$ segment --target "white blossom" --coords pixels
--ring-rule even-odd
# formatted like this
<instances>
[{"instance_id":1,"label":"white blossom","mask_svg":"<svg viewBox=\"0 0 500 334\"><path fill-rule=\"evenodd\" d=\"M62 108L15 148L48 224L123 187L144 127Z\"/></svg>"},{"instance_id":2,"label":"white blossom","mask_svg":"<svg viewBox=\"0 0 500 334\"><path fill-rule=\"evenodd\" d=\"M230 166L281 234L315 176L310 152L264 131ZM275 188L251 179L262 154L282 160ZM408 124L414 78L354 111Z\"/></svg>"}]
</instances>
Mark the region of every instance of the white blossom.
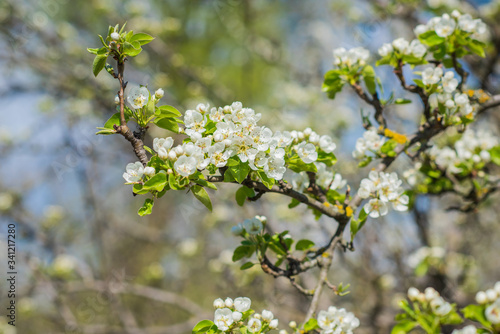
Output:
<instances>
[{"instance_id":1,"label":"white blossom","mask_svg":"<svg viewBox=\"0 0 500 334\"><path fill-rule=\"evenodd\" d=\"M227 331L234 321L233 322L232 314L233 312L228 308L220 308L222 309L217 309L215 312L214 318L214 322L218 329L222 331Z\"/></svg>"},{"instance_id":2,"label":"white blossom","mask_svg":"<svg viewBox=\"0 0 500 334\"><path fill-rule=\"evenodd\" d=\"M123 178L125 179L127 183L136 183L140 181L141 181L142 177L144 174L144 168L141 162L137 161L139 162L131 163L127 164L126 168L126 172L123 174Z\"/></svg>"},{"instance_id":3,"label":"white blossom","mask_svg":"<svg viewBox=\"0 0 500 334\"><path fill-rule=\"evenodd\" d=\"M144 168L144 174L150 177L154 176L156 172L155 168L153 167L149 167L149 166Z\"/></svg>"},{"instance_id":4,"label":"white blossom","mask_svg":"<svg viewBox=\"0 0 500 334\"><path fill-rule=\"evenodd\" d=\"M422 73L422 82L426 85L431 85L436 84L440 81L443 74L443 71L441 67L437 67L433 68L431 67L427 67Z\"/></svg>"},{"instance_id":5,"label":"white blossom","mask_svg":"<svg viewBox=\"0 0 500 334\"><path fill-rule=\"evenodd\" d=\"M161 88L160 88L156 90L155 93L155 97L157 100L161 99L164 95L164 90Z\"/></svg>"},{"instance_id":6,"label":"white blossom","mask_svg":"<svg viewBox=\"0 0 500 334\"><path fill-rule=\"evenodd\" d=\"M127 101L132 108L135 109L140 109L144 107L147 103L149 99L149 92L147 88L145 87L134 87L136 88L132 88L127 98Z\"/></svg>"},{"instance_id":7,"label":"white blossom","mask_svg":"<svg viewBox=\"0 0 500 334\"><path fill-rule=\"evenodd\" d=\"M392 53L393 51L393 47L392 45L388 43L384 43L378 50L379 55L383 57L384 57Z\"/></svg>"},{"instance_id":8,"label":"white blossom","mask_svg":"<svg viewBox=\"0 0 500 334\"><path fill-rule=\"evenodd\" d=\"M279 324L279 320L278 319L274 319L270 321L269 326L270 329L277 329Z\"/></svg>"},{"instance_id":9,"label":"white blossom","mask_svg":"<svg viewBox=\"0 0 500 334\"><path fill-rule=\"evenodd\" d=\"M302 141L297 147L297 152L302 161L306 163L311 163L317 160L318 156L318 152L317 154L316 148L313 144Z\"/></svg>"},{"instance_id":10,"label":"white blossom","mask_svg":"<svg viewBox=\"0 0 500 334\"><path fill-rule=\"evenodd\" d=\"M486 308L485 313L485 315L488 321L495 325L500 324L500 298L496 300L496 301Z\"/></svg>"},{"instance_id":11,"label":"white blossom","mask_svg":"<svg viewBox=\"0 0 500 334\"><path fill-rule=\"evenodd\" d=\"M255 318L251 318L248 322L248 323L247 327L249 332L255 333L259 332L262 327L262 324L260 320Z\"/></svg>"},{"instance_id":12,"label":"white blossom","mask_svg":"<svg viewBox=\"0 0 500 334\"><path fill-rule=\"evenodd\" d=\"M273 321L274 316L272 312L267 310L263 310L261 316L262 314L262 320L270 322L272 319Z\"/></svg>"},{"instance_id":13,"label":"white blossom","mask_svg":"<svg viewBox=\"0 0 500 334\"><path fill-rule=\"evenodd\" d=\"M244 297L239 297L234 300L234 307L236 311L241 312L245 312L249 310L251 305L251 301L250 298Z\"/></svg>"},{"instance_id":14,"label":"white blossom","mask_svg":"<svg viewBox=\"0 0 500 334\"><path fill-rule=\"evenodd\" d=\"M441 37L446 37L450 35L454 32L456 25L456 21L447 14L444 14L436 25L435 28L436 34Z\"/></svg>"},{"instance_id":15,"label":"white blossom","mask_svg":"<svg viewBox=\"0 0 500 334\"><path fill-rule=\"evenodd\" d=\"M226 307L224 302L221 298L216 298L218 299L215 299L213 303L213 307L217 309Z\"/></svg>"},{"instance_id":16,"label":"white blossom","mask_svg":"<svg viewBox=\"0 0 500 334\"><path fill-rule=\"evenodd\" d=\"M460 329L456 329L452 331L452 334L475 334L477 333L477 329L476 327L472 325L468 325Z\"/></svg>"},{"instance_id":17,"label":"white blossom","mask_svg":"<svg viewBox=\"0 0 500 334\"><path fill-rule=\"evenodd\" d=\"M186 156L181 156L174 164L174 168L176 172L185 177L187 177L190 175L194 174L196 171L197 162L195 158Z\"/></svg>"},{"instance_id":18,"label":"white blossom","mask_svg":"<svg viewBox=\"0 0 500 334\"><path fill-rule=\"evenodd\" d=\"M116 32L114 32L110 34L111 39L114 41L118 41L120 38L120 34Z\"/></svg>"},{"instance_id":19,"label":"white blossom","mask_svg":"<svg viewBox=\"0 0 500 334\"><path fill-rule=\"evenodd\" d=\"M263 226L262 222L257 218L253 217L255 218L250 219L246 219L242 224L245 230L250 234L254 235L258 234L262 230ZM243 312L245 311L240 311Z\"/></svg>"},{"instance_id":20,"label":"white blossom","mask_svg":"<svg viewBox=\"0 0 500 334\"><path fill-rule=\"evenodd\" d=\"M336 146L335 142L334 144L331 137L327 135L324 135L319 138L319 146L324 152L329 153L333 152L335 150Z\"/></svg>"},{"instance_id":21,"label":"white blossom","mask_svg":"<svg viewBox=\"0 0 500 334\"><path fill-rule=\"evenodd\" d=\"M442 84L444 91L448 93L452 93L457 87L459 82L458 81L455 77L453 72L449 71L445 73L442 79Z\"/></svg>"}]
</instances>

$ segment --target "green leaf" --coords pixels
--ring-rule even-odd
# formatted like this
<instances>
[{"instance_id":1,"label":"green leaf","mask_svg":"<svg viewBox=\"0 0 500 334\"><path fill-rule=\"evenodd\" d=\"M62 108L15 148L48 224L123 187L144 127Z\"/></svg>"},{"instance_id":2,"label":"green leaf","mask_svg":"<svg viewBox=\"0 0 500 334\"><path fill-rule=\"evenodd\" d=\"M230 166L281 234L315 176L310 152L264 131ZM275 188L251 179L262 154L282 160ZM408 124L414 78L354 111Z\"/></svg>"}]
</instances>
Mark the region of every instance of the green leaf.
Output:
<instances>
[{"instance_id":1,"label":"green leaf","mask_svg":"<svg viewBox=\"0 0 500 334\"><path fill-rule=\"evenodd\" d=\"M134 194L145 194L149 192L148 190L143 190L143 185L141 184L134 184L133 189Z\"/></svg>"},{"instance_id":2,"label":"green leaf","mask_svg":"<svg viewBox=\"0 0 500 334\"><path fill-rule=\"evenodd\" d=\"M344 83L343 79L341 79L339 70L331 70L326 73L324 77L324 82L322 86L322 91L327 93L327 94L330 99L334 99L337 93L341 91L343 87Z\"/></svg>"},{"instance_id":3,"label":"green leaf","mask_svg":"<svg viewBox=\"0 0 500 334\"><path fill-rule=\"evenodd\" d=\"M295 207L299 205L301 202L294 198L292 198L292 200L290 204L288 206L290 209Z\"/></svg>"},{"instance_id":4,"label":"green leaf","mask_svg":"<svg viewBox=\"0 0 500 334\"><path fill-rule=\"evenodd\" d=\"M137 33L132 36L130 40L132 42L139 42L141 46L149 43L155 38L149 35L150 34L142 33Z\"/></svg>"},{"instance_id":5,"label":"green leaf","mask_svg":"<svg viewBox=\"0 0 500 334\"><path fill-rule=\"evenodd\" d=\"M317 321L315 318L310 318L304 325L304 330L305 332L309 332L318 328L319 328Z\"/></svg>"},{"instance_id":6,"label":"green leaf","mask_svg":"<svg viewBox=\"0 0 500 334\"><path fill-rule=\"evenodd\" d=\"M139 42L132 42L134 43L125 42L123 45L123 53L129 56L134 57L138 55L142 50L141 46Z\"/></svg>"},{"instance_id":7,"label":"green leaf","mask_svg":"<svg viewBox=\"0 0 500 334\"><path fill-rule=\"evenodd\" d=\"M92 54L97 55L97 51L100 49L97 48L87 48L87 51Z\"/></svg>"},{"instance_id":8,"label":"green leaf","mask_svg":"<svg viewBox=\"0 0 500 334\"><path fill-rule=\"evenodd\" d=\"M106 122L104 125L104 128L109 129L114 129L114 125L120 126L120 112L113 114ZM125 114L125 120L128 121L128 115Z\"/></svg>"},{"instance_id":9,"label":"green leaf","mask_svg":"<svg viewBox=\"0 0 500 334\"><path fill-rule=\"evenodd\" d=\"M275 182L275 180L270 178L262 171L258 171L257 173L261 181L264 185L265 186L269 189L271 189Z\"/></svg>"},{"instance_id":10,"label":"green leaf","mask_svg":"<svg viewBox=\"0 0 500 334\"><path fill-rule=\"evenodd\" d=\"M240 269L241 270L245 270L250 268L254 266L256 264L252 262L247 262L241 266Z\"/></svg>"},{"instance_id":11,"label":"green leaf","mask_svg":"<svg viewBox=\"0 0 500 334\"><path fill-rule=\"evenodd\" d=\"M392 157L396 155L395 151L394 151L398 144L395 140L391 139L384 143L380 149L381 152L384 153L389 156Z\"/></svg>"},{"instance_id":12,"label":"green leaf","mask_svg":"<svg viewBox=\"0 0 500 334\"><path fill-rule=\"evenodd\" d=\"M440 44L442 44L446 39L442 37L438 36L434 30L426 32L420 35L419 38L422 42L423 43L429 46L434 46Z\"/></svg>"},{"instance_id":13,"label":"green leaf","mask_svg":"<svg viewBox=\"0 0 500 334\"><path fill-rule=\"evenodd\" d=\"M237 202L239 206L243 206L246 199L250 197L250 198L255 196L255 194L254 190L245 186L242 186L237 190L235 195L236 199Z\"/></svg>"},{"instance_id":14,"label":"green leaf","mask_svg":"<svg viewBox=\"0 0 500 334\"><path fill-rule=\"evenodd\" d=\"M212 204L209 196L206 190L202 187L198 185L191 186L191 190L196 198L203 204L211 211L212 211Z\"/></svg>"},{"instance_id":15,"label":"green leaf","mask_svg":"<svg viewBox=\"0 0 500 334\"><path fill-rule=\"evenodd\" d=\"M159 173L155 175L150 179L144 183L143 190L156 191L161 192L163 189L167 183L167 179L166 174L162 173Z\"/></svg>"},{"instance_id":16,"label":"green leaf","mask_svg":"<svg viewBox=\"0 0 500 334\"><path fill-rule=\"evenodd\" d=\"M363 69L362 73L365 84L370 94L375 94L376 92L375 72L372 66L368 65L363 68Z\"/></svg>"},{"instance_id":17,"label":"green leaf","mask_svg":"<svg viewBox=\"0 0 500 334\"><path fill-rule=\"evenodd\" d=\"M416 322L412 320L406 320L400 322L393 327L391 331L391 334L405 334L409 332L413 329L418 325L417 322Z\"/></svg>"},{"instance_id":18,"label":"green leaf","mask_svg":"<svg viewBox=\"0 0 500 334\"><path fill-rule=\"evenodd\" d=\"M358 163L358 167L362 168L363 167L367 167L365 166L369 165L373 158L370 156L368 156L360 162Z\"/></svg>"},{"instance_id":19,"label":"green leaf","mask_svg":"<svg viewBox=\"0 0 500 334\"><path fill-rule=\"evenodd\" d=\"M303 171L307 171L316 173L317 172L317 168L315 164L313 163L306 164L299 156L293 156L293 157L289 159L288 164L289 169L293 170L294 172L299 173Z\"/></svg>"},{"instance_id":20,"label":"green leaf","mask_svg":"<svg viewBox=\"0 0 500 334\"><path fill-rule=\"evenodd\" d=\"M305 239L301 239L303 240L299 240L296 244L295 249L299 251L304 251L309 249L313 247L315 244L313 241Z\"/></svg>"},{"instance_id":21,"label":"green leaf","mask_svg":"<svg viewBox=\"0 0 500 334\"><path fill-rule=\"evenodd\" d=\"M154 203L153 199L146 199L142 207L138 210L138 214L141 216L143 216L151 214Z\"/></svg>"},{"instance_id":22,"label":"green leaf","mask_svg":"<svg viewBox=\"0 0 500 334\"><path fill-rule=\"evenodd\" d=\"M208 331L214 324L211 320L202 320L195 325L192 331L192 334L203 333Z\"/></svg>"},{"instance_id":23,"label":"green leaf","mask_svg":"<svg viewBox=\"0 0 500 334\"><path fill-rule=\"evenodd\" d=\"M408 99L399 98L395 100L394 103L397 104L407 104L412 103L412 101Z\"/></svg>"},{"instance_id":24,"label":"green leaf","mask_svg":"<svg viewBox=\"0 0 500 334\"><path fill-rule=\"evenodd\" d=\"M94 58L93 65L93 73L96 78L97 76L104 67L106 65L107 55L98 55Z\"/></svg>"},{"instance_id":25,"label":"green leaf","mask_svg":"<svg viewBox=\"0 0 500 334\"><path fill-rule=\"evenodd\" d=\"M492 162L496 164L496 165L500 165L500 146L495 146L488 152L490 153Z\"/></svg>"},{"instance_id":26,"label":"green leaf","mask_svg":"<svg viewBox=\"0 0 500 334\"><path fill-rule=\"evenodd\" d=\"M227 171L225 172L229 171L233 176L236 181L241 184L246 178L249 172L250 172L250 168L248 165L248 163L244 163L238 160L237 159L237 166L236 164L235 166L233 162L232 163L231 167L229 161L233 161L236 161L236 160L232 160L230 159L228 162L227 166L229 166Z\"/></svg>"},{"instance_id":27,"label":"green leaf","mask_svg":"<svg viewBox=\"0 0 500 334\"><path fill-rule=\"evenodd\" d=\"M217 189L216 185L206 180L202 179L197 179L192 181L202 186L206 187L210 189L217 190Z\"/></svg>"},{"instance_id":28,"label":"green leaf","mask_svg":"<svg viewBox=\"0 0 500 334\"><path fill-rule=\"evenodd\" d=\"M317 162L321 162L326 164L329 167L334 165L337 161L337 159L334 153L330 152L331 153L327 153L321 150L318 153L318 155Z\"/></svg>"},{"instance_id":29,"label":"green leaf","mask_svg":"<svg viewBox=\"0 0 500 334\"><path fill-rule=\"evenodd\" d=\"M485 53L484 50L485 44L480 42L476 40L471 40L467 46L470 50L470 51L483 58L485 57Z\"/></svg>"},{"instance_id":30,"label":"green leaf","mask_svg":"<svg viewBox=\"0 0 500 334\"><path fill-rule=\"evenodd\" d=\"M255 247L253 246L243 245L236 248L233 254L232 261L235 262L245 257L249 257L252 256L253 252L255 251Z\"/></svg>"},{"instance_id":31,"label":"green leaf","mask_svg":"<svg viewBox=\"0 0 500 334\"><path fill-rule=\"evenodd\" d=\"M158 107L155 113L156 116L163 117L168 117L172 118L174 117L178 117L182 116L180 112L175 108L172 106L167 105L163 105Z\"/></svg>"},{"instance_id":32,"label":"green leaf","mask_svg":"<svg viewBox=\"0 0 500 334\"><path fill-rule=\"evenodd\" d=\"M175 133L179 133L179 127L177 121L171 118L167 117L159 117L154 119L154 122L158 127L169 130Z\"/></svg>"},{"instance_id":33,"label":"green leaf","mask_svg":"<svg viewBox=\"0 0 500 334\"><path fill-rule=\"evenodd\" d=\"M467 306L461 310L465 318L475 321L479 322L484 326L488 328L491 328L492 324L486 319L485 314L485 310L486 306L484 305L476 305L472 304Z\"/></svg>"},{"instance_id":34,"label":"green leaf","mask_svg":"<svg viewBox=\"0 0 500 334\"><path fill-rule=\"evenodd\" d=\"M98 130L101 130L97 132L96 131L96 135L109 135L116 134L116 131L113 129L109 129L102 127L97 127Z\"/></svg>"}]
</instances>

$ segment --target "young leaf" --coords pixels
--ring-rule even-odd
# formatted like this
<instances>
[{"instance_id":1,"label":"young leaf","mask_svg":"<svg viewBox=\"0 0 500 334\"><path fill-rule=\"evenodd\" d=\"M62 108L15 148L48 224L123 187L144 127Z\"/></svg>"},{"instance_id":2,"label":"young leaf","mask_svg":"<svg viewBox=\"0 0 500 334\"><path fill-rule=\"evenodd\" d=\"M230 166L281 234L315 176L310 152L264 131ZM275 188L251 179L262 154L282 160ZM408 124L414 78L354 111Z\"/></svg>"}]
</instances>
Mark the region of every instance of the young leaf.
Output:
<instances>
[{"instance_id":1,"label":"young leaf","mask_svg":"<svg viewBox=\"0 0 500 334\"><path fill-rule=\"evenodd\" d=\"M241 270L245 270L250 268L254 266L255 264L251 262L247 262L241 266L240 269Z\"/></svg>"},{"instance_id":2,"label":"young leaf","mask_svg":"<svg viewBox=\"0 0 500 334\"><path fill-rule=\"evenodd\" d=\"M179 133L179 127L177 121L171 118L161 117L157 117L159 118L155 118L154 123L161 128L169 130L175 133Z\"/></svg>"},{"instance_id":3,"label":"young leaf","mask_svg":"<svg viewBox=\"0 0 500 334\"><path fill-rule=\"evenodd\" d=\"M209 196L206 190L202 187L198 185L194 185L194 186L190 188L196 198L203 204L211 211L212 211L212 204Z\"/></svg>"},{"instance_id":4,"label":"young leaf","mask_svg":"<svg viewBox=\"0 0 500 334\"><path fill-rule=\"evenodd\" d=\"M252 256L252 255L255 250L254 246L243 245L236 248L233 254L232 261L235 262L245 257L249 257Z\"/></svg>"},{"instance_id":5,"label":"young leaf","mask_svg":"<svg viewBox=\"0 0 500 334\"><path fill-rule=\"evenodd\" d=\"M163 105L158 107L155 113L156 116L163 117L168 117L172 118L175 117L179 117L182 115L181 114L177 109L172 106L167 105Z\"/></svg>"},{"instance_id":6,"label":"young leaf","mask_svg":"<svg viewBox=\"0 0 500 334\"><path fill-rule=\"evenodd\" d=\"M375 94L376 92L375 73L375 72L372 66L368 65L366 66L365 66L362 72L363 78L365 82L365 84L370 94Z\"/></svg>"},{"instance_id":7,"label":"young leaf","mask_svg":"<svg viewBox=\"0 0 500 334\"><path fill-rule=\"evenodd\" d=\"M242 186L237 190L235 195L236 199L237 202L239 206L243 206L246 199L246 198L255 196L255 194L254 190L245 186Z\"/></svg>"},{"instance_id":8,"label":"young leaf","mask_svg":"<svg viewBox=\"0 0 500 334\"><path fill-rule=\"evenodd\" d=\"M305 332L309 332L315 329L319 328L317 321L315 318L310 318L304 325L304 330Z\"/></svg>"},{"instance_id":9,"label":"young leaf","mask_svg":"<svg viewBox=\"0 0 500 334\"><path fill-rule=\"evenodd\" d=\"M159 173L155 175L150 179L144 183L143 190L158 191L158 192L162 191L165 186L167 182L166 174L162 173Z\"/></svg>"},{"instance_id":10,"label":"young leaf","mask_svg":"<svg viewBox=\"0 0 500 334\"><path fill-rule=\"evenodd\" d=\"M192 334L204 333L208 331L214 324L211 320L202 320L195 325L192 331Z\"/></svg>"},{"instance_id":11,"label":"young leaf","mask_svg":"<svg viewBox=\"0 0 500 334\"><path fill-rule=\"evenodd\" d=\"M96 78L97 76L104 67L106 63L107 57L107 55L98 55L94 58L93 67L93 73Z\"/></svg>"},{"instance_id":12,"label":"young leaf","mask_svg":"<svg viewBox=\"0 0 500 334\"><path fill-rule=\"evenodd\" d=\"M311 248L316 244L310 240L304 239L298 241L295 247L295 249L299 251L303 251L307 250Z\"/></svg>"},{"instance_id":13,"label":"young leaf","mask_svg":"<svg viewBox=\"0 0 500 334\"><path fill-rule=\"evenodd\" d=\"M130 42L139 42L141 46L149 43L155 38L145 33L138 33L136 34L135 34L131 37Z\"/></svg>"},{"instance_id":14,"label":"young leaf","mask_svg":"<svg viewBox=\"0 0 500 334\"><path fill-rule=\"evenodd\" d=\"M142 207L138 210L138 214L141 216L147 215L151 214L154 203L153 199L146 199Z\"/></svg>"}]
</instances>

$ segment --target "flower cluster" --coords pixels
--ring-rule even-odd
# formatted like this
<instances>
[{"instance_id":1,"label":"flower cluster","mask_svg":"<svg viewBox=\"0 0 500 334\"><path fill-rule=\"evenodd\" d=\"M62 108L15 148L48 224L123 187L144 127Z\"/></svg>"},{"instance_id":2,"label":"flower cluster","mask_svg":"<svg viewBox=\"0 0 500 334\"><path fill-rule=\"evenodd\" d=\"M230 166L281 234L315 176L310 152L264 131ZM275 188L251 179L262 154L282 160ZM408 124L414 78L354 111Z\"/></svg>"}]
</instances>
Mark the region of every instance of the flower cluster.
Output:
<instances>
[{"instance_id":1,"label":"flower cluster","mask_svg":"<svg viewBox=\"0 0 500 334\"><path fill-rule=\"evenodd\" d=\"M330 306L327 311L323 310L318 313L317 320L318 325L321 329L321 334L351 334L360 324L359 318L358 320L353 313L347 311L343 308L339 309L333 306Z\"/></svg>"},{"instance_id":2,"label":"flower cluster","mask_svg":"<svg viewBox=\"0 0 500 334\"><path fill-rule=\"evenodd\" d=\"M453 72L449 71L443 74L443 69L440 67L428 67L421 74L423 83L426 87L441 84L437 88L438 92L451 93L456 89L459 83ZM466 95L467 101L468 103L468 99Z\"/></svg>"},{"instance_id":3,"label":"flower cluster","mask_svg":"<svg viewBox=\"0 0 500 334\"><path fill-rule=\"evenodd\" d=\"M410 42L403 38L399 38L390 43L384 43L378 50L379 56L385 57L393 54L393 53L397 56L401 56L405 55L408 56L412 56L416 58L420 58L424 57L427 52L427 47L417 39L415 39Z\"/></svg>"},{"instance_id":4,"label":"flower cluster","mask_svg":"<svg viewBox=\"0 0 500 334\"><path fill-rule=\"evenodd\" d=\"M388 203L392 203L394 210L399 211L404 211L408 210L409 196L404 194L404 190L401 186L402 182L398 177L396 173L387 173L371 171L368 178L362 179L358 192L359 196L364 199L371 198L368 203L364 205L363 209L370 217L375 218L386 215L389 210Z\"/></svg>"},{"instance_id":5,"label":"flower cluster","mask_svg":"<svg viewBox=\"0 0 500 334\"><path fill-rule=\"evenodd\" d=\"M496 325L500 324L500 281L495 283L493 288L488 289L485 291L479 291L476 295L476 303L486 306L484 313L487 320L493 324Z\"/></svg>"},{"instance_id":6,"label":"flower cluster","mask_svg":"<svg viewBox=\"0 0 500 334\"><path fill-rule=\"evenodd\" d=\"M334 171L329 170L325 163L318 162L314 162L317 169L316 180L316 184L326 190L335 190L343 188L346 185L347 181L342 179L341 174L332 172ZM305 172L298 173L292 174L291 181L293 188L298 191L302 192L308 187L310 182L308 174Z\"/></svg>"},{"instance_id":7,"label":"flower cluster","mask_svg":"<svg viewBox=\"0 0 500 334\"><path fill-rule=\"evenodd\" d=\"M462 14L455 9L451 14L444 14L440 17L435 17L428 21L428 23L424 25L418 25L414 30L415 34L419 36L430 31L434 31L439 37L447 38L457 31L466 34L476 40L484 40L487 29L486 25L481 19L474 19L468 14Z\"/></svg>"},{"instance_id":8,"label":"flower cluster","mask_svg":"<svg viewBox=\"0 0 500 334\"><path fill-rule=\"evenodd\" d=\"M358 47L347 50L342 47L333 50L334 64L339 67L352 67L357 65L364 66L370 55L369 51L362 47Z\"/></svg>"},{"instance_id":9,"label":"flower cluster","mask_svg":"<svg viewBox=\"0 0 500 334\"><path fill-rule=\"evenodd\" d=\"M262 230L265 223L266 223L267 219L265 216L256 216L252 218L244 220L244 222L232 227L231 231L235 236L239 236L243 234L245 232L251 235L255 235L259 234Z\"/></svg>"},{"instance_id":10,"label":"flower cluster","mask_svg":"<svg viewBox=\"0 0 500 334\"><path fill-rule=\"evenodd\" d=\"M275 319L273 313L267 310L263 310L261 314L254 313L254 312L251 308L251 302L250 298L244 297L239 297L234 300L228 297L224 300L219 298L214 301L213 305L216 310L214 316L214 323L220 331L225 332L231 331L237 328L254 333L264 333L270 330L277 329L278 325L278 319ZM247 319L248 321L246 325L244 323Z\"/></svg>"},{"instance_id":11,"label":"flower cluster","mask_svg":"<svg viewBox=\"0 0 500 334\"><path fill-rule=\"evenodd\" d=\"M255 171L263 171L267 177L276 180L281 180L286 171L285 162L287 153L296 155L306 164L312 163L318 159L319 151L328 154L334 151L336 146L331 137L327 135L320 136L309 128L302 131L278 131L274 133L268 128L256 125L262 115L249 108L243 108L240 102L235 102L231 105L220 108L211 108L207 105L199 104L195 110L187 110L184 116L185 132L190 138L179 145L175 146L173 137L161 138L154 138L153 143L153 149L161 160L173 162L173 167L171 171L183 177L187 177L212 165L216 168L225 167L231 157L236 157L243 163L247 163L250 168ZM127 171L124 175L125 180L130 183L139 183L144 174L155 173L147 167L144 168L138 163L127 165Z\"/></svg>"},{"instance_id":12,"label":"flower cluster","mask_svg":"<svg viewBox=\"0 0 500 334\"><path fill-rule=\"evenodd\" d=\"M380 149L385 142L385 138L380 136L375 128L370 128L364 133L362 138L358 138L356 142L355 149L352 153L353 157L360 160L366 157L367 153L371 152L377 155L380 151Z\"/></svg>"},{"instance_id":13,"label":"flower cluster","mask_svg":"<svg viewBox=\"0 0 500 334\"><path fill-rule=\"evenodd\" d=\"M438 316L443 317L449 314L453 310L453 306L449 303L445 301L435 289L430 287L426 288L422 294L417 288L411 287L408 291L408 298L410 301L417 302L421 303L424 309L430 308L429 309L432 313Z\"/></svg>"},{"instance_id":14,"label":"flower cluster","mask_svg":"<svg viewBox=\"0 0 500 334\"><path fill-rule=\"evenodd\" d=\"M453 147L447 146L440 148L438 146L434 145L427 153L432 160L435 161L439 168L440 168L454 174L462 172L464 168L475 168L480 167L491 160L491 156L489 150L498 145L498 139L490 133L485 131L477 132L471 129L467 129L463 134L460 140L456 141Z\"/></svg>"}]
</instances>

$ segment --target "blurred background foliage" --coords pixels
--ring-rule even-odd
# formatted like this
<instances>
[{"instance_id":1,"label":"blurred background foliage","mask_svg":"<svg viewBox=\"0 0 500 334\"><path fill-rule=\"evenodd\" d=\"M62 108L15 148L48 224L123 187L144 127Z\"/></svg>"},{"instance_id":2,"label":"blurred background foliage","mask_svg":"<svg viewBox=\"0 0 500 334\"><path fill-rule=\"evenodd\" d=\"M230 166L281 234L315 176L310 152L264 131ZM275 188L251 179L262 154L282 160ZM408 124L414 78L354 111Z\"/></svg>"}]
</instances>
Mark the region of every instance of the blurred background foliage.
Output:
<instances>
[{"instance_id":1,"label":"blurred background foliage","mask_svg":"<svg viewBox=\"0 0 500 334\"><path fill-rule=\"evenodd\" d=\"M239 101L263 114L263 122L275 130L302 129L311 125L318 133L333 135L338 142L336 169L355 186L369 169L358 170L350 154L362 130L359 112L371 110L346 89L332 102L320 91L324 73L332 67L331 50L335 47L366 46L375 56L377 47L398 37L410 38L414 26L433 15L456 9L479 16L490 24L492 38L488 59L467 59L466 67L472 72L470 86L498 94L499 4L485 1L432 0L372 1L153 0L129 1L105 0L5 0L0 3L0 95L2 110L0 125L0 209L2 226L12 222L18 225L18 322L15 328L0 322L0 333L24 333L189 333L198 320L212 317L212 302L215 298L249 296L257 306L272 310L280 320L280 328L286 328L289 320L301 321L309 303L286 281L265 276L256 266L243 272L231 260L232 251L240 240L230 234L230 227L256 214L266 215L273 231L289 230L292 235L324 243L336 225L326 219L317 220L303 208L287 209L288 201L268 194L262 200L237 208L231 185L212 194L214 212L210 214L188 194L168 193L149 217L141 218L135 214L141 203L121 179L125 164L136 160L128 144L120 136L98 137L93 134L113 112L117 83L104 72L96 80L91 73L92 57L85 48L99 46L98 34L105 34L109 25L127 22L127 28L157 37L137 58L127 64L125 76L129 86L143 84L166 91L163 101L184 111L200 102L220 106ZM387 332L393 322L397 301L410 285L437 287L445 296L463 304L472 300L475 290L490 285L500 278L498 212L495 195L479 212L464 214L445 211L456 199L419 196L412 213L396 213L369 223L358 237L355 253L337 253L329 281L351 283L352 292L343 298L327 292L321 306L335 305L350 308L361 320L360 333ZM389 126L402 133L411 133L419 122L419 104L390 107ZM411 99L397 86L390 70L378 68L387 96L392 92ZM498 118L493 112L479 121L484 127L497 132ZM392 169L401 172L411 167L411 161L400 158ZM155 137L167 135L163 130L150 129L146 144ZM314 271L300 278L306 286L314 284ZM0 238L0 248L6 248L6 237Z\"/></svg>"}]
</instances>

